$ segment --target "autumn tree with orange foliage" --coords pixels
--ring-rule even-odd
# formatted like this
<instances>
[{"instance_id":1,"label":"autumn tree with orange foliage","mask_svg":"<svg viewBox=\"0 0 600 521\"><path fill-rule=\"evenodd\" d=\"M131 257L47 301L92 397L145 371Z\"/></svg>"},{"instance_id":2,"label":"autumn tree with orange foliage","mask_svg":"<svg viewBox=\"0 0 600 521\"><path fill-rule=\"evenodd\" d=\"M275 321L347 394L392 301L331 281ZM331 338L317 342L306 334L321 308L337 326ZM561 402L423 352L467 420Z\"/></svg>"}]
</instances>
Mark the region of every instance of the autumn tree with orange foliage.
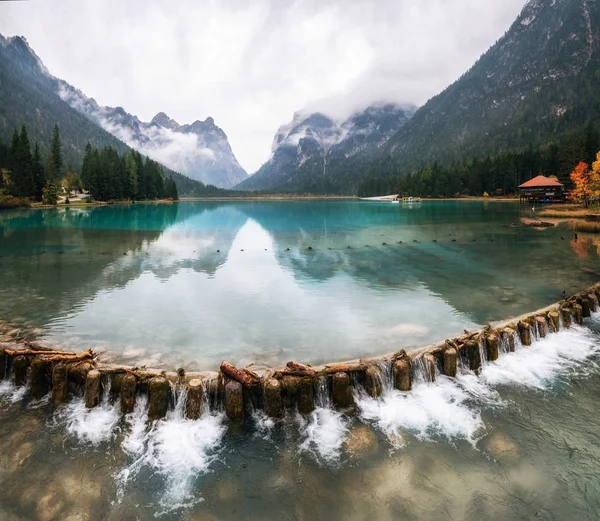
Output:
<instances>
[{"instance_id":1,"label":"autumn tree with orange foliage","mask_svg":"<svg viewBox=\"0 0 600 521\"><path fill-rule=\"evenodd\" d=\"M589 167L585 162L580 162L569 176L574 184L574 188L572 191L572 196L577 199L583 201L586 208L589 206L590 199L594 194L592 179L592 172Z\"/></svg>"}]
</instances>

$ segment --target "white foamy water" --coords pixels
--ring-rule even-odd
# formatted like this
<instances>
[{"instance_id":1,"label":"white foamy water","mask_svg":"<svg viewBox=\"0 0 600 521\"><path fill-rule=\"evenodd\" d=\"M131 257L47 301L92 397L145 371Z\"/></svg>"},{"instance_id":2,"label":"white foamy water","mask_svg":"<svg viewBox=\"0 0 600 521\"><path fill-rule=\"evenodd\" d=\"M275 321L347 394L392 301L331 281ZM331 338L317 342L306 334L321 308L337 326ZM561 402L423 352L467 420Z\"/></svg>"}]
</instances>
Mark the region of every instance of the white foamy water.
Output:
<instances>
[{"instance_id":1,"label":"white foamy water","mask_svg":"<svg viewBox=\"0 0 600 521\"><path fill-rule=\"evenodd\" d=\"M339 461L343 445L348 433L348 419L341 413L333 409L327 386L327 379L322 377L318 379L315 400L316 408L306 419L298 414L296 418L302 438L299 448L301 452L306 452L310 454L320 463L333 464Z\"/></svg>"},{"instance_id":2,"label":"white foamy water","mask_svg":"<svg viewBox=\"0 0 600 521\"><path fill-rule=\"evenodd\" d=\"M0 400L5 400L12 404L19 402L24 398L27 392L27 386L21 386L19 387L15 386L13 382L9 380L2 380L0 383Z\"/></svg>"},{"instance_id":3,"label":"white foamy water","mask_svg":"<svg viewBox=\"0 0 600 521\"><path fill-rule=\"evenodd\" d=\"M585 367L581 363L599 351L598 341L593 332L587 328L574 325L571 329L552 334L535 342L529 347L521 347L516 349L514 353L503 354L496 362L487 364L483 368L480 379L488 385L513 384L542 389L548 388L555 380L557 376L576 371L585 371Z\"/></svg>"},{"instance_id":4,"label":"white foamy water","mask_svg":"<svg viewBox=\"0 0 600 521\"><path fill-rule=\"evenodd\" d=\"M499 385L519 385L540 389L548 389L562 374L584 374L590 370L590 365L581 363L600 351L597 335L587 328L574 325L570 330L564 330L535 341L531 347L524 347L518 342L514 353L502 353L496 362L485 362L479 377L463 367L455 380L438 374L435 383L427 383L418 378L413 384L413 390L408 393L403 393L392 388L388 381L381 398L372 400L361 388L356 390L355 396L361 417L376 426L386 434L395 447L404 445L402 434L408 432L420 439L430 439L439 436L449 439L464 439L474 444L486 430L481 418L481 409L485 406L504 406L505 402L495 387Z\"/></svg>"},{"instance_id":5,"label":"white foamy water","mask_svg":"<svg viewBox=\"0 0 600 521\"><path fill-rule=\"evenodd\" d=\"M365 420L374 424L386 434L393 445L399 447L404 445L402 431L410 432L420 439L428 439L435 435L440 435L449 438L462 438L472 442L476 441L478 431L483 427L479 411L471 410L465 402L470 398L468 392L450 378L439 377L435 384L415 383L411 392L405 393L386 387L383 396L379 399L373 399L361 390L354 395L361 415Z\"/></svg>"},{"instance_id":6,"label":"white foamy water","mask_svg":"<svg viewBox=\"0 0 600 521\"><path fill-rule=\"evenodd\" d=\"M195 479L200 475L207 473L218 455L218 450L227 428L224 419L224 414L216 414L205 411L199 420L189 420L184 416L186 392L177 392L175 410L169 411L165 419L147 424L147 405L139 400L134 411L127 419L129 431L122 445L125 452L134 457L134 461L116 476L121 497L128 482L145 467L158 474L165 480L164 490L158 501L159 510L158 515L171 511L190 507L203 499L199 495L193 493Z\"/></svg>"},{"instance_id":7,"label":"white foamy water","mask_svg":"<svg viewBox=\"0 0 600 521\"><path fill-rule=\"evenodd\" d=\"M84 398L75 398L58 409L55 419L58 424L64 424L69 434L74 437L82 443L96 446L103 442L109 441L113 439L117 431L117 427L120 417L120 403L111 404L108 398L109 393L106 391L105 396L100 405L92 409L86 409Z\"/></svg>"},{"instance_id":8,"label":"white foamy water","mask_svg":"<svg viewBox=\"0 0 600 521\"><path fill-rule=\"evenodd\" d=\"M306 419L298 414L297 420L303 440L300 445L300 451L310 453L319 463L333 464L339 460L344 442L348 434L348 421L342 413L336 411L329 407L317 407Z\"/></svg>"}]
</instances>

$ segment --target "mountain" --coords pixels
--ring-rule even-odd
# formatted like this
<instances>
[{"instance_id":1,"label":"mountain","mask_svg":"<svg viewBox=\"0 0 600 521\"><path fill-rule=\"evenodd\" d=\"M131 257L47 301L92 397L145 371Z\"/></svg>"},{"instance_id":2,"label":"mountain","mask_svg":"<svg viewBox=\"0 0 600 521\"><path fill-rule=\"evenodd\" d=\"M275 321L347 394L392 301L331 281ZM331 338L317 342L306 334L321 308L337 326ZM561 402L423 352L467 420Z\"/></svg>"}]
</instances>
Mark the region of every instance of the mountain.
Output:
<instances>
[{"instance_id":1,"label":"mountain","mask_svg":"<svg viewBox=\"0 0 600 521\"><path fill-rule=\"evenodd\" d=\"M42 155L47 157L53 128L55 124L59 125L66 167L78 172L81 166L86 145L89 141L93 148L113 147L121 154L131 148L122 141L64 101L58 94L69 85L50 74L47 69L25 39L18 36L7 38L0 35L0 142L9 143L15 128L25 125L31 140L38 142ZM172 176L178 187L179 195L209 195L220 192L213 187L206 186L174 171L166 169L164 174ZM114 116L135 122L136 118L126 113L122 108L114 109ZM86 99L90 106L97 106L93 100L85 98L83 95L79 98L83 103ZM140 130L140 140L144 139Z\"/></svg>"},{"instance_id":2,"label":"mountain","mask_svg":"<svg viewBox=\"0 0 600 521\"><path fill-rule=\"evenodd\" d=\"M513 150L530 145L542 146L561 135L600 119L600 100L597 95L600 83L600 0L530 0L505 35L481 57L473 67L454 83L419 109L411 120L390 139L382 153L382 160L388 159L382 171L385 175L398 175L437 161L441 164Z\"/></svg>"},{"instance_id":3,"label":"mountain","mask_svg":"<svg viewBox=\"0 0 600 521\"><path fill-rule=\"evenodd\" d=\"M58 79L58 95L72 107L133 148L173 169L201 182L223 188L230 188L247 178L247 173L240 165L234 155L225 132L214 123L214 119L210 117L203 121L197 121L188 125L181 125L161 111L148 123L143 122L120 107L111 107L101 106L92 98L87 97L81 91Z\"/></svg>"},{"instance_id":4,"label":"mountain","mask_svg":"<svg viewBox=\"0 0 600 521\"><path fill-rule=\"evenodd\" d=\"M290 123L279 128L273 141L271 157L259 170L235 188L249 190L273 190L289 192L344 193L348 188L348 179L352 177L354 183L360 182L360 166L375 157L386 144L388 139L408 121L417 108L410 106L402 106L394 104L381 104L371 106L352 115L344 121L337 121L321 113L296 113Z\"/></svg>"}]
</instances>

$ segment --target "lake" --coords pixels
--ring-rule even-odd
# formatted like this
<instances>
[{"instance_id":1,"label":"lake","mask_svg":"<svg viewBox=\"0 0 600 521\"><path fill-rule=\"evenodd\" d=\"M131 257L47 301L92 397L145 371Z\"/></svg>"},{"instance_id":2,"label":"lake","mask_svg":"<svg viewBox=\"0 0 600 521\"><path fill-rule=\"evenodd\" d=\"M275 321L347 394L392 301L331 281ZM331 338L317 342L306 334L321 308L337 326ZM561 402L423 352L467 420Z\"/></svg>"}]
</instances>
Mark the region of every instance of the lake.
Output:
<instances>
[{"instance_id":1,"label":"lake","mask_svg":"<svg viewBox=\"0 0 600 521\"><path fill-rule=\"evenodd\" d=\"M95 349L116 362L169 368L216 369L224 358L235 364L255 363L257 367L278 366L292 359L311 364L337 361L420 347L493 321L532 311L558 300L563 292L576 292L596 280L581 267L600 271L600 261L593 239L575 238L565 225L542 230L519 226L521 216L532 217L530 208L511 203L459 202L426 202L411 204L327 200L317 201L191 202L0 212L0 316L14 325L38 331L48 343L71 349Z\"/></svg>"},{"instance_id":2,"label":"lake","mask_svg":"<svg viewBox=\"0 0 600 521\"><path fill-rule=\"evenodd\" d=\"M542 230L521 226L532 210L512 203L425 202L408 206L356 201L289 201L281 202L189 202L0 213L0 312L4 322L36 332L45 342L79 349L94 347L119 362L215 369L222 359L276 366L292 358L305 362L330 361L417 347L483 324L537 309L598 282L587 270L600 271L599 241L590 235L575 237L566 224ZM316 385L316 410L307 416L288 409L283 420L273 420L255 410L243 425L227 421L222 403L207 403L199 420L184 418L185 391L173 386L172 405L165 419L149 423L147 396L139 392L133 414L121 415L120 402L105 392L100 406L87 410L80 395L53 411L48 397L33 399L27 387L15 387L10 378L0 381L0 520L136 521L150 519L197 521L343 519L352 521L524 519L595 521L600 510L600 488L597 481L600 375L600 311L578 325L501 354L496 362L485 361L478 377L459 359L457 379L438 374L433 384L417 377L410 393L395 390L387 372L381 398L371 398L357 381L352 390L356 407L350 411L334 410L320 382Z\"/></svg>"}]
</instances>

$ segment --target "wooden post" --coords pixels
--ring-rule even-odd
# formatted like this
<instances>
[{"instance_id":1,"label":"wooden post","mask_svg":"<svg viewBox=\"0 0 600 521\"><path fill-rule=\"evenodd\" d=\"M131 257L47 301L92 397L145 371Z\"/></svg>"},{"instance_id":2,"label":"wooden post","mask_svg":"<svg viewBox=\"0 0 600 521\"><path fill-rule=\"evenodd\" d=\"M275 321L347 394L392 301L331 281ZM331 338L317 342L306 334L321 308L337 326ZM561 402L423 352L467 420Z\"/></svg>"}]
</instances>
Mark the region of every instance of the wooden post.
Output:
<instances>
[{"instance_id":1,"label":"wooden post","mask_svg":"<svg viewBox=\"0 0 600 521\"><path fill-rule=\"evenodd\" d=\"M87 373L85 388L85 406L88 408L93 408L100 404L100 395L101 375L100 371L96 370L92 370Z\"/></svg>"},{"instance_id":2,"label":"wooden post","mask_svg":"<svg viewBox=\"0 0 600 521\"><path fill-rule=\"evenodd\" d=\"M558 312L557 311L553 311L549 313L550 322L552 329L552 331L556 333L560 330L560 317Z\"/></svg>"},{"instance_id":3,"label":"wooden post","mask_svg":"<svg viewBox=\"0 0 600 521\"><path fill-rule=\"evenodd\" d=\"M585 318L591 317L591 309L590 302L588 298L583 298L581 299L582 317Z\"/></svg>"},{"instance_id":4,"label":"wooden post","mask_svg":"<svg viewBox=\"0 0 600 521\"><path fill-rule=\"evenodd\" d=\"M456 377L457 371L457 352L455 348L449 348L444 351L443 360L443 371L445 376L452 377Z\"/></svg>"},{"instance_id":5,"label":"wooden post","mask_svg":"<svg viewBox=\"0 0 600 521\"><path fill-rule=\"evenodd\" d=\"M39 358L36 358L31 361L30 368L30 377L29 381L31 394L32 398L38 400L44 397L49 390L49 376L48 371L49 365L43 360Z\"/></svg>"},{"instance_id":6,"label":"wooden post","mask_svg":"<svg viewBox=\"0 0 600 521\"><path fill-rule=\"evenodd\" d=\"M523 346L530 346L532 342L531 335L531 327L529 323L521 321L518 326L521 342Z\"/></svg>"},{"instance_id":7,"label":"wooden post","mask_svg":"<svg viewBox=\"0 0 600 521\"><path fill-rule=\"evenodd\" d=\"M431 383L435 382L436 376L436 368L437 364L435 356L432 354L428 353L423 356L423 358L425 365L426 373L426 377L427 381Z\"/></svg>"},{"instance_id":8,"label":"wooden post","mask_svg":"<svg viewBox=\"0 0 600 521\"><path fill-rule=\"evenodd\" d=\"M27 377L27 370L29 366L29 362L26 356L16 356L13 361L13 370L14 384L17 386L22 386L25 384Z\"/></svg>"},{"instance_id":9,"label":"wooden post","mask_svg":"<svg viewBox=\"0 0 600 521\"><path fill-rule=\"evenodd\" d=\"M170 383L166 378L159 376L151 379L149 383L149 406L148 419L151 421L161 419L165 417L167 413L169 404L170 392L171 392Z\"/></svg>"},{"instance_id":10,"label":"wooden post","mask_svg":"<svg viewBox=\"0 0 600 521\"><path fill-rule=\"evenodd\" d=\"M309 414L314 411L315 407L314 392L314 383L313 378L309 376L304 376L299 383L297 397L298 411L302 414Z\"/></svg>"},{"instance_id":11,"label":"wooden post","mask_svg":"<svg viewBox=\"0 0 600 521\"><path fill-rule=\"evenodd\" d=\"M410 359L407 357L395 361L393 369L394 379L394 384L395 388L401 391L406 392L410 391L412 386L411 364Z\"/></svg>"},{"instance_id":12,"label":"wooden post","mask_svg":"<svg viewBox=\"0 0 600 521\"><path fill-rule=\"evenodd\" d=\"M571 327L572 317L572 309L568 307L563 307L562 309L561 307L561 312L563 323L565 328L568 329Z\"/></svg>"},{"instance_id":13,"label":"wooden post","mask_svg":"<svg viewBox=\"0 0 600 521\"><path fill-rule=\"evenodd\" d=\"M542 316L538 316L537 318L536 316L536 322L537 328L540 338L545 338L547 333L547 323L546 318Z\"/></svg>"},{"instance_id":14,"label":"wooden post","mask_svg":"<svg viewBox=\"0 0 600 521\"><path fill-rule=\"evenodd\" d=\"M515 331L511 328L508 327L503 330L503 335L505 335L506 342L507 344L508 352L514 352L515 350Z\"/></svg>"},{"instance_id":15,"label":"wooden post","mask_svg":"<svg viewBox=\"0 0 600 521\"><path fill-rule=\"evenodd\" d=\"M245 417L243 394L243 388L241 383L231 379L225 386L225 396L226 414L230 420L235 421L243 422Z\"/></svg>"},{"instance_id":16,"label":"wooden post","mask_svg":"<svg viewBox=\"0 0 600 521\"><path fill-rule=\"evenodd\" d=\"M581 305L577 303L573 304L573 313L575 321L578 325L583 325L583 309L582 305Z\"/></svg>"},{"instance_id":17,"label":"wooden post","mask_svg":"<svg viewBox=\"0 0 600 521\"><path fill-rule=\"evenodd\" d=\"M283 402L281 394L281 386L280 381L274 378L268 378L264 384L264 405L267 416L274 418L283 418Z\"/></svg>"},{"instance_id":18,"label":"wooden post","mask_svg":"<svg viewBox=\"0 0 600 521\"><path fill-rule=\"evenodd\" d=\"M137 380L133 374L127 373L120 380L120 396L121 410L122 414L128 414L133 412L135 407Z\"/></svg>"},{"instance_id":19,"label":"wooden post","mask_svg":"<svg viewBox=\"0 0 600 521\"><path fill-rule=\"evenodd\" d=\"M382 395L383 390L382 383L382 376L380 367L376 365L371 365L366 369L365 374L366 378L365 385L367 393L373 398L376 398Z\"/></svg>"},{"instance_id":20,"label":"wooden post","mask_svg":"<svg viewBox=\"0 0 600 521\"><path fill-rule=\"evenodd\" d=\"M186 417L193 420L198 420L202 415L204 399L204 390L202 380L198 379L192 379L188 384L186 407Z\"/></svg>"},{"instance_id":21,"label":"wooden post","mask_svg":"<svg viewBox=\"0 0 600 521\"><path fill-rule=\"evenodd\" d=\"M350 382L350 378L348 374L344 372L338 372L333 375L332 380L332 396L334 405L340 408L344 408L351 407L354 403Z\"/></svg>"},{"instance_id":22,"label":"wooden post","mask_svg":"<svg viewBox=\"0 0 600 521\"><path fill-rule=\"evenodd\" d=\"M52 376L52 403L54 408L55 408L68 401L67 366L63 363L58 363L53 367Z\"/></svg>"},{"instance_id":23,"label":"wooden post","mask_svg":"<svg viewBox=\"0 0 600 521\"><path fill-rule=\"evenodd\" d=\"M489 361L496 361L499 356L499 342L497 334L490 334L486 340L487 352L487 356Z\"/></svg>"},{"instance_id":24,"label":"wooden post","mask_svg":"<svg viewBox=\"0 0 600 521\"><path fill-rule=\"evenodd\" d=\"M470 369L476 373L478 373L481 367L481 356L478 343L475 341L469 340L466 345L469 364Z\"/></svg>"}]
</instances>

